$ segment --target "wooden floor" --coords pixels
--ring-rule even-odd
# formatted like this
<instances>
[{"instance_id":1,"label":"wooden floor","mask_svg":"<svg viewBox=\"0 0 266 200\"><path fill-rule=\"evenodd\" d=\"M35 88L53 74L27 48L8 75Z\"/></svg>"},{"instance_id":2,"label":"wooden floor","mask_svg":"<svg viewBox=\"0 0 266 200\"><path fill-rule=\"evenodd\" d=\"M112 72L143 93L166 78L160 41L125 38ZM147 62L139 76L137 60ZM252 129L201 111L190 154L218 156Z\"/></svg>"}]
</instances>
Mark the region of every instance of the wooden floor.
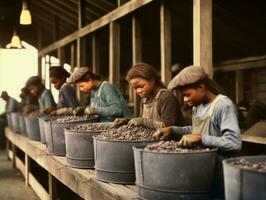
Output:
<instances>
[{"instance_id":1,"label":"wooden floor","mask_svg":"<svg viewBox=\"0 0 266 200\"><path fill-rule=\"evenodd\" d=\"M95 171L87 169L78 169L72 168L67 166L66 159L65 157L57 156L51 156L47 154L46 150L46 146L40 142L36 141L32 141L25 137L21 135L14 133L8 128L6 128L5 133L7 138L10 143L9 152L11 158L14 154L16 159L13 159L13 166L15 166L22 171L25 178L26 184L31 185L41 199L52 199L56 195L53 191L53 179L54 177L81 197L87 200L132 200L136 199L136 187L131 185L124 185L108 183L101 182L96 180L95 175ZM30 159L33 159L39 165L47 171L49 179L49 191L47 191L39 184L30 171ZM25 162L21 161L16 155L16 148L21 149L25 154Z\"/></svg>"},{"instance_id":2,"label":"wooden floor","mask_svg":"<svg viewBox=\"0 0 266 200\"><path fill-rule=\"evenodd\" d=\"M37 196L31 188L25 186L24 179L20 172L12 167L12 163L7 158L6 153L4 150L0 150L0 199L3 200L39 200L38 196Z\"/></svg>"}]
</instances>

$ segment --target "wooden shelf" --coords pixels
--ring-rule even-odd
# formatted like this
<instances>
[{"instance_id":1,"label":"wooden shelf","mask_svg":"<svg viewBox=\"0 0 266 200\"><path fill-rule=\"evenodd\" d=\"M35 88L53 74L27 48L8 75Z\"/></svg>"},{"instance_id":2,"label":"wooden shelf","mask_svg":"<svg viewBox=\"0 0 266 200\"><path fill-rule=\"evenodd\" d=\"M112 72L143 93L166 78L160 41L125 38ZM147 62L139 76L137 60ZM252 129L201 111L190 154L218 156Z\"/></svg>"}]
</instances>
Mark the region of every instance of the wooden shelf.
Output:
<instances>
[{"instance_id":1,"label":"wooden shelf","mask_svg":"<svg viewBox=\"0 0 266 200\"><path fill-rule=\"evenodd\" d=\"M266 144L266 137L251 136L249 135L241 135L241 137L242 141L247 142L261 144Z\"/></svg>"},{"instance_id":2,"label":"wooden shelf","mask_svg":"<svg viewBox=\"0 0 266 200\"><path fill-rule=\"evenodd\" d=\"M41 142L29 140L29 139L21 135L13 133L9 128L6 128L5 133L8 140L9 141L18 148L20 149L27 155L53 176L80 196L85 199L92 200L131 200L136 199L136 187L134 186L106 183L96 180L95 171L90 169L78 169L72 168L67 166L66 158L59 156L51 156L47 154L46 149L46 145L42 144Z\"/></svg>"}]
</instances>

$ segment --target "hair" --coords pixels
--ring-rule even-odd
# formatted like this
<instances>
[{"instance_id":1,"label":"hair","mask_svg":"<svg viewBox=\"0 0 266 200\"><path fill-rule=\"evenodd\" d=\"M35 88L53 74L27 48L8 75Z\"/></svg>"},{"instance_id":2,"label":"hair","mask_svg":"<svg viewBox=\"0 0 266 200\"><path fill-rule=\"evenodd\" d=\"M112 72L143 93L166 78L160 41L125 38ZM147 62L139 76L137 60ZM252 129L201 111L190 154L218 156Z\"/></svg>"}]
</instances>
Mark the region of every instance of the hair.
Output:
<instances>
[{"instance_id":1,"label":"hair","mask_svg":"<svg viewBox=\"0 0 266 200\"><path fill-rule=\"evenodd\" d=\"M9 97L8 93L6 91L2 91L1 95L0 96L1 98L5 99Z\"/></svg>"},{"instance_id":2,"label":"hair","mask_svg":"<svg viewBox=\"0 0 266 200\"><path fill-rule=\"evenodd\" d=\"M151 65L146 63L139 63L134 65L133 65L127 73L126 78L127 81L129 81L135 78L142 78L149 81L155 81L156 86L157 85L162 85L163 87L163 84L160 79L154 66Z\"/></svg>"},{"instance_id":3,"label":"hair","mask_svg":"<svg viewBox=\"0 0 266 200\"><path fill-rule=\"evenodd\" d=\"M95 74L90 71L87 72L78 80L75 82L79 82L93 80L100 80L100 76Z\"/></svg>"},{"instance_id":4,"label":"hair","mask_svg":"<svg viewBox=\"0 0 266 200\"><path fill-rule=\"evenodd\" d=\"M194 89L202 87L203 84L205 86L207 90L216 95L220 94L228 96L227 95L225 91L218 83L211 79L207 77L205 77L205 78L198 81L194 83L182 86L178 86L177 88L181 90L187 89L190 88L196 88Z\"/></svg>"},{"instance_id":5,"label":"hair","mask_svg":"<svg viewBox=\"0 0 266 200\"><path fill-rule=\"evenodd\" d=\"M60 79L65 79L69 77L71 75L61 66L53 66L55 67L50 67L49 70L49 77L52 78L52 77Z\"/></svg>"}]
</instances>

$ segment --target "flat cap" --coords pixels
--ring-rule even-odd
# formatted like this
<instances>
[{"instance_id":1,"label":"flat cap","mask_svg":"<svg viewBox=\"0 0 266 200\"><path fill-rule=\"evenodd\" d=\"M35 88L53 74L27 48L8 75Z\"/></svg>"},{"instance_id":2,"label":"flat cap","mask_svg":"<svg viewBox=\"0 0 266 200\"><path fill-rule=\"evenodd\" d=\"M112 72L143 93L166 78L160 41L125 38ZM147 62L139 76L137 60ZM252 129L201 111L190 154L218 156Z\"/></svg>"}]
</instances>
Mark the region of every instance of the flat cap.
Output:
<instances>
[{"instance_id":1,"label":"flat cap","mask_svg":"<svg viewBox=\"0 0 266 200\"><path fill-rule=\"evenodd\" d=\"M71 75L68 80L68 83L75 83L81 79L89 70L88 67L76 67L74 71Z\"/></svg>"},{"instance_id":2,"label":"flat cap","mask_svg":"<svg viewBox=\"0 0 266 200\"><path fill-rule=\"evenodd\" d=\"M203 68L199 66L194 66L192 65L185 68L172 79L168 85L168 89L172 90L180 86L184 86L195 83L200 80L204 79L206 76L206 75Z\"/></svg>"}]
</instances>

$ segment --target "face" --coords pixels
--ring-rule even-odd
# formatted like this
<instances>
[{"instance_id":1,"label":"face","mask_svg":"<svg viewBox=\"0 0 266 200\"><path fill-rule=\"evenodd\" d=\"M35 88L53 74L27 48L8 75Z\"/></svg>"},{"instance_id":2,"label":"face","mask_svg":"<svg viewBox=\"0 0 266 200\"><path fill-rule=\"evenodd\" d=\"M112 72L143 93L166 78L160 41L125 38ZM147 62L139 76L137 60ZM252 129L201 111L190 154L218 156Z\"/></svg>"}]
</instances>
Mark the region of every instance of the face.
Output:
<instances>
[{"instance_id":1,"label":"face","mask_svg":"<svg viewBox=\"0 0 266 200\"><path fill-rule=\"evenodd\" d=\"M130 79L130 83L135 90L137 94L141 97L147 97L151 94L153 90L155 85L155 81L154 80L150 81L142 78L135 78L131 80Z\"/></svg>"},{"instance_id":2,"label":"face","mask_svg":"<svg viewBox=\"0 0 266 200\"><path fill-rule=\"evenodd\" d=\"M40 91L40 87L37 85L31 85L27 88L29 88L31 94L35 96L37 96L38 95Z\"/></svg>"},{"instance_id":3,"label":"face","mask_svg":"<svg viewBox=\"0 0 266 200\"><path fill-rule=\"evenodd\" d=\"M90 81L84 81L76 83L76 84L80 90L81 91L85 93L90 93L90 92L93 88L94 85L93 80L88 80Z\"/></svg>"},{"instance_id":4,"label":"face","mask_svg":"<svg viewBox=\"0 0 266 200\"><path fill-rule=\"evenodd\" d=\"M59 90L65 81L63 80L65 79L54 78L56 77L52 77L51 76L50 81L53 85L55 89Z\"/></svg>"},{"instance_id":5,"label":"face","mask_svg":"<svg viewBox=\"0 0 266 200\"><path fill-rule=\"evenodd\" d=\"M202 103L204 103L204 102L206 98L206 91L204 87L199 87L201 88L187 88L182 90L183 98L184 98L184 102L186 103L190 106L196 106Z\"/></svg>"}]
</instances>

